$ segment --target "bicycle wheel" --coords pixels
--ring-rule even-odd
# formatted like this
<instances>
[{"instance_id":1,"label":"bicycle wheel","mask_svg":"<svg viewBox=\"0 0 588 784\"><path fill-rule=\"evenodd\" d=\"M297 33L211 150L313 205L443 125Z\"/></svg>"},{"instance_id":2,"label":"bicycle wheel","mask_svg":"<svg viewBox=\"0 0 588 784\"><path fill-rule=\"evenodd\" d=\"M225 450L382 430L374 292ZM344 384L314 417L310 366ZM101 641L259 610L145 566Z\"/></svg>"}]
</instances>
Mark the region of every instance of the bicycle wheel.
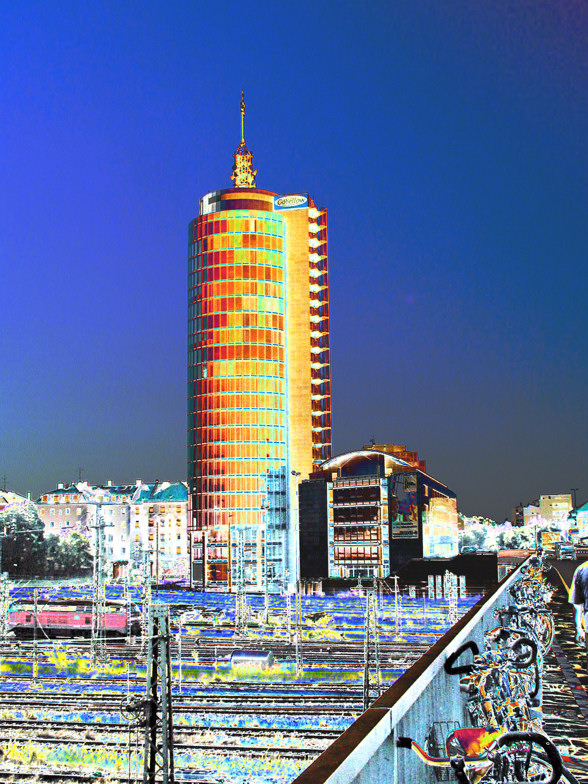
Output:
<instances>
[{"instance_id":1,"label":"bicycle wheel","mask_svg":"<svg viewBox=\"0 0 588 784\"><path fill-rule=\"evenodd\" d=\"M546 737L538 733L530 732L512 732L504 734L498 741L499 750L495 757L493 768L486 780L501 784L511 784L518 782L529 784L557 784L562 781L574 784L574 778L565 780L564 773L570 775L564 768L559 752L553 743Z\"/></svg>"},{"instance_id":2,"label":"bicycle wheel","mask_svg":"<svg viewBox=\"0 0 588 784\"><path fill-rule=\"evenodd\" d=\"M564 767L560 775L558 782L558 784L579 784L577 779L568 769ZM547 756L541 752L535 752L535 756L539 758L538 762L539 761L545 763L548 761Z\"/></svg>"}]
</instances>

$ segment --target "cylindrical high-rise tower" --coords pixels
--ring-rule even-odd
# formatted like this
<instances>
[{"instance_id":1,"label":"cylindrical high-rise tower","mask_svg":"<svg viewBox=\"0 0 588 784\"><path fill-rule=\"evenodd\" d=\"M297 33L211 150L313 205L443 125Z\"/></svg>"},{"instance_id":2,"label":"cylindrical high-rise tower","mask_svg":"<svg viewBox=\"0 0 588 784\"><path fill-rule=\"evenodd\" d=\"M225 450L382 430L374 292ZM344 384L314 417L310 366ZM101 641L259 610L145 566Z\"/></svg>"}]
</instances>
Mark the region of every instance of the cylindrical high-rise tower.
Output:
<instances>
[{"instance_id":1,"label":"cylindrical high-rise tower","mask_svg":"<svg viewBox=\"0 0 588 784\"><path fill-rule=\"evenodd\" d=\"M329 320L328 308L328 263L326 211L319 210L307 194L281 196L255 188L252 156L244 142L244 104L242 100L242 137L233 168L234 188L208 193L200 201L199 217L189 224L189 322L188 465L192 582L236 589L241 585L273 590L297 577L297 484L318 464L331 456Z\"/></svg>"}]
</instances>

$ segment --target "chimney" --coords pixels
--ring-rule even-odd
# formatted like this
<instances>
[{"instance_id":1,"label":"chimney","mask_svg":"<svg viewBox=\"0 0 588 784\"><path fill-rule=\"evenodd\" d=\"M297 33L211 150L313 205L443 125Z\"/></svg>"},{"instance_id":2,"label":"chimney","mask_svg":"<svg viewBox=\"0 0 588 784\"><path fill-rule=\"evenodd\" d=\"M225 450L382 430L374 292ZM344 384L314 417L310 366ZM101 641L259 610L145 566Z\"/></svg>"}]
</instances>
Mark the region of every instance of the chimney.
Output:
<instances>
[{"instance_id":1,"label":"chimney","mask_svg":"<svg viewBox=\"0 0 588 784\"><path fill-rule=\"evenodd\" d=\"M136 482L136 487L140 487L142 483L142 481L141 479L137 479Z\"/></svg>"},{"instance_id":2,"label":"chimney","mask_svg":"<svg viewBox=\"0 0 588 784\"><path fill-rule=\"evenodd\" d=\"M64 489L64 484L62 483L58 483L57 485L57 489L60 490L60 489Z\"/></svg>"},{"instance_id":3,"label":"chimney","mask_svg":"<svg viewBox=\"0 0 588 784\"><path fill-rule=\"evenodd\" d=\"M112 480L108 480L107 483L107 487L112 487Z\"/></svg>"}]
</instances>

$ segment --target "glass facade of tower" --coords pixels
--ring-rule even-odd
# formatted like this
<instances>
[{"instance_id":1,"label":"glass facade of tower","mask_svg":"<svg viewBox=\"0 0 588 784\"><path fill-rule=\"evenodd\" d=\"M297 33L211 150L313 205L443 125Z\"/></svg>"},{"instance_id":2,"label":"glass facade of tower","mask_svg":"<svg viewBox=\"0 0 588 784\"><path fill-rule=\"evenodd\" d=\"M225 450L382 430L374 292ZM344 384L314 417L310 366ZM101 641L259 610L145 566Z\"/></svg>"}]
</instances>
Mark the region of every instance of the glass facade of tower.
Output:
<instances>
[{"instance_id":1,"label":"glass facade of tower","mask_svg":"<svg viewBox=\"0 0 588 784\"><path fill-rule=\"evenodd\" d=\"M294 536L288 521L300 476L331 455L330 370L326 249L326 213L311 209L277 210L275 194L254 188L214 191L201 199L199 217L189 224L188 450L189 508L194 582L235 588L240 583L264 588L281 582L287 569L294 575Z\"/></svg>"}]
</instances>

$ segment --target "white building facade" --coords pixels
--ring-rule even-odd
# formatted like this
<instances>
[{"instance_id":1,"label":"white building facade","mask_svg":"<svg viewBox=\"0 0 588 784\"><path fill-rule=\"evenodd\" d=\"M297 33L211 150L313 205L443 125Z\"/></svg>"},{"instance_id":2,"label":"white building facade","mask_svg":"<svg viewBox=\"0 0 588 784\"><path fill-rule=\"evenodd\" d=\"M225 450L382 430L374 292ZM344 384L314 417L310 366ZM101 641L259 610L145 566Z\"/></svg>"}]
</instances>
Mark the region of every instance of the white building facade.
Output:
<instances>
[{"instance_id":1,"label":"white building facade","mask_svg":"<svg viewBox=\"0 0 588 784\"><path fill-rule=\"evenodd\" d=\"M41 496L36 503L38 514L44 525L45 535L53 535L64 538L77 532L87 538L93 553L96 549L98 520L103 531L103 552L113 578L138 575L143 572L147 563L151 574L156 580L184 578L188 575L187 496L187 485L183 482L143 483L138 479L134 485L112 485L93 486L83 482L67 486L59 484L55 490Z\"/></svg>"},{"instance_id":2,"label":"white building facade","mask_svg":"<svg viewBox=\"0 0 588 784\"><path fill-rule=\"evenodd\" d=\"M573 507L571 494L560 494L542 495L535 501L523 508L523 519L524 525L542 525L549 524L557 526L559 530L567 535L568 530L570 526L569 515Z\"/></svg>"}]
</instances>

